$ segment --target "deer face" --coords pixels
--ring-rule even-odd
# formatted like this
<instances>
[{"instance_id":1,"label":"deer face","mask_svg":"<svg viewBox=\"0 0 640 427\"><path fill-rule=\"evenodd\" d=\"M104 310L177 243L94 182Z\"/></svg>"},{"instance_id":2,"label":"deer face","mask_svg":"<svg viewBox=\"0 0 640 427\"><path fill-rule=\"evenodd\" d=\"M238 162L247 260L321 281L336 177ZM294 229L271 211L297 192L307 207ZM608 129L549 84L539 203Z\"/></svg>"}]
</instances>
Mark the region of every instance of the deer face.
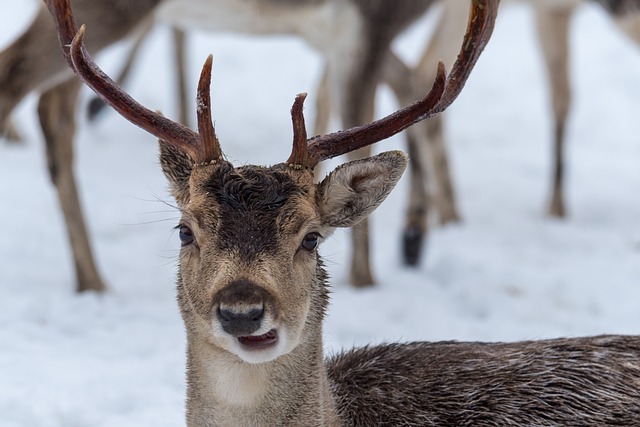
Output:
<instances>
[{"instance_id":1,"label":"deer face","mask_svg":"<svg viewBox=\"0 0 640 427\"><path fill-rule=\"evenodd\" d=\"M406 156L399 152L391 152L340 166L319 184L314 184L312 170L283 163L272 167L246 166L235 168L223 159L207 165L194 165L179 150L162 145L161 163L182 213L179 229L181 243L178 294L181 310L189 333L199 334L210 344L235 355L248 363L263 363L288 353L319 329L327 302L327 286L321 260L317 252L317 245L337 227L349 227L364 218L382 202L399 179L406 165Z\"/></svg>"}]
</instances>

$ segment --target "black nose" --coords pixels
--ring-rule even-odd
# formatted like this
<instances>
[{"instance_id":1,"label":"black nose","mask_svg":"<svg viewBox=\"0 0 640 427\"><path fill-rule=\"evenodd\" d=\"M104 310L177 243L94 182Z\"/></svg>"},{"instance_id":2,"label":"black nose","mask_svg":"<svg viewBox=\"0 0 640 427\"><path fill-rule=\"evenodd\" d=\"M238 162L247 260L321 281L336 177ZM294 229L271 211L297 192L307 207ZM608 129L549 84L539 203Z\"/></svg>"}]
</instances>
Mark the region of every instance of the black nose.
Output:
<instances>
[{"instance_id":1,"label":"black nose","mask_svg":"<svg viewBox=\"0 0 640 427\"><path fill-rule=\"evenodd\" d=\"M237 311L233 308L221 307L218 308L217 315L219 321L224 331L236 337L251 335L259 329L264 315L264 306L250 308L245 311Z\"/></svg>"}]
</instances>

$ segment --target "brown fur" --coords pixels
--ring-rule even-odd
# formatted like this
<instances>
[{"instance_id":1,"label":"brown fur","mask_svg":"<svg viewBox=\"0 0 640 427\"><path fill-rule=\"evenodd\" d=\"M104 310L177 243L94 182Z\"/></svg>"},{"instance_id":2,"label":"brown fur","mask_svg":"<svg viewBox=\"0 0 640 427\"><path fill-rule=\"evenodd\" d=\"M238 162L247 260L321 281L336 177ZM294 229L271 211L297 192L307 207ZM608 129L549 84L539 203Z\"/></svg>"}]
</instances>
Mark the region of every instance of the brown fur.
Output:
<instances>
[{"instance_id":1,"label":"brown fur","mask_svg":"<svg viewBox=\"0 0 640 427\"><path fill-rule=\"evenodd\" d=\"M394 344L363 348L339 355L328 361L328 373L332 383L334 395L339 396L338 407L345 426L365 426L384 425L392 420L393 425L430 426L635 426L640 425L640 337L624 336L602 336L590 338L560 339L514 343L465 343L453 342Z\"/></svg>"}]
</instances>

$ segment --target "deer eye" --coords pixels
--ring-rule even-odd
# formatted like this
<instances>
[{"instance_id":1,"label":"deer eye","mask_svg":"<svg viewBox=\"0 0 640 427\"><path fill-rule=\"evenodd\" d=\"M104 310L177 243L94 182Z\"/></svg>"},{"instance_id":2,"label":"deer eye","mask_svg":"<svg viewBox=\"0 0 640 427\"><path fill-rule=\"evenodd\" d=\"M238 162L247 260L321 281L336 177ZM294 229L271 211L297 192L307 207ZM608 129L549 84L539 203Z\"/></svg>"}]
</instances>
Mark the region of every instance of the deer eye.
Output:
<instances>
[{"instance_id":1,"label":"deer eye","mask_svg":"<svg viewBox=\"0 0 640 427\"><path fill-rule=\"evenodd\" d=\"M301 244L301 248L309 252L312 252L317 246L319 242L319 237L320 237L318 233L308 233L304 238Z\"/></svg>"},{"instance_id":2,"label":"deer eye","mask_svg":"<svg viewBox=\"0 0 640 427\"><path fill-rule=\"evenodd\" d=\"M181 243L182 246L185 246L194 243L195 239L193 233L191 229L185 225L180 225L178 226L179 230L179 236Z\"/></svg>"}]
</instances>

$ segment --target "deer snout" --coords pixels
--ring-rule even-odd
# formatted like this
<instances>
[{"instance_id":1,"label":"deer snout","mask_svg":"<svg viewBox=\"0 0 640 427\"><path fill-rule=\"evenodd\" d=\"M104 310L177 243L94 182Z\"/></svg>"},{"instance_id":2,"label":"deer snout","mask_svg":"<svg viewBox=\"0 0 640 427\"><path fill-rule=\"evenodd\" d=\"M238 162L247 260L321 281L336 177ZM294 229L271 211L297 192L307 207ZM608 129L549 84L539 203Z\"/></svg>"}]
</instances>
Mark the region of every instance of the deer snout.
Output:
<instances>
[{"instance_id":1,"label":"deer snout","mask_svg":"<svg viewBox=\"0 0 640 427\"><path fill-rule=\"evenodd\" d=\"M221 290L216 297L217 307L216 313L217 319L225 332L236 337L250 336L257 332L261 327L268 307L273 305L270 302L271 298L265 289L248 280L238 280L233 282Z\"/></svg>"},{"instance_id":2,"label":"deer snout","mask_svg":"<svg viewBox=\"0 0 640 427\"><path fill-rule=\"evenodd\" d=\"M251 335L259 329L264 315L264 308L263 306L251 308L247 311L237 311L232 307L225 307L221 306L218 308L217 315L218 319L224 331L236 337Z\"/></svg>"}]
</instances>

